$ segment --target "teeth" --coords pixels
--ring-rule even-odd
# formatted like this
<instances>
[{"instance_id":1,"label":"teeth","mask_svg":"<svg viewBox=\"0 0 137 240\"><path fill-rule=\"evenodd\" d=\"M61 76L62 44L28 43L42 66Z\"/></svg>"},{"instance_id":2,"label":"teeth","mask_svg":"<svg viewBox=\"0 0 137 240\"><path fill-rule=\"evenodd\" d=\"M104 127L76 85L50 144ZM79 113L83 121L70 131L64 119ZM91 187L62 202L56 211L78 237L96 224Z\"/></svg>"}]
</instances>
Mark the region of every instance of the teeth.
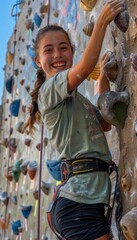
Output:
<instances>
[{"instance_id":1,"label":"teeth","mask_svg":"<svg viewBox=\"0 0 137 240\"><path fill-rule=\"evenodd\" d=\"M52 65L55 67L60 67L65 66L65 63L57 63Z\"/></svg>"}]
</instances>

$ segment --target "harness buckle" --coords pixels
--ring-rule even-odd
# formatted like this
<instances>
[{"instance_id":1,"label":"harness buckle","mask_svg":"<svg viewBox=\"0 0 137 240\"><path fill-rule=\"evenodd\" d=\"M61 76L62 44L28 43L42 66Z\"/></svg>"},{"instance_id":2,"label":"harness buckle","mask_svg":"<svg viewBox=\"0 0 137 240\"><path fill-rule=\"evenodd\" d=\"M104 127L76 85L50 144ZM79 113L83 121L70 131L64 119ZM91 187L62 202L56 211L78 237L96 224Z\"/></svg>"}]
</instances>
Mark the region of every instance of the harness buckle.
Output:
<instances>
[{"instance_id":1,"label":"harness buckle","mask_svg":"<svg viewBox=\"0 0 137 240\"><path fill-rule=\"evenodd\" d=\"M72 171L72 166L66 163L67 162L62 162L60 167L61 169L61 173L62 181L67 181L69 179L70 175L70 174Z\"/></svg>"}]
</instances>

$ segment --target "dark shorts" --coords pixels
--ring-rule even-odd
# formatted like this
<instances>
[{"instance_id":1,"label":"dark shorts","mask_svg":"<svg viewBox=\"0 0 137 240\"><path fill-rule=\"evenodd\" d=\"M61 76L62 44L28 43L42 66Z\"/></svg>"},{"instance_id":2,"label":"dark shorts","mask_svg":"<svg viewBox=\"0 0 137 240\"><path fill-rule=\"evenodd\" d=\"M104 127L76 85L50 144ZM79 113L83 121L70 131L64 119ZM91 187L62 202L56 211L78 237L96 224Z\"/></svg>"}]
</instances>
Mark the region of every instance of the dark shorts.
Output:
<instances>
[{"instance_id":1,"label":"dark shorts","mask_svg":"<svg viewBox=\"0 0 137 240\"><path fill-rule=\"evenodd\" d=\"M60 235L68 240L94 240L108 233L109 233L109 227L104 216L105 208L104 204L88 204L78 203L65 198L58 198L55 203L54 208L53 208L51 217L52 217L54 227L60 234Z\"/></svg>"}]
</instances>

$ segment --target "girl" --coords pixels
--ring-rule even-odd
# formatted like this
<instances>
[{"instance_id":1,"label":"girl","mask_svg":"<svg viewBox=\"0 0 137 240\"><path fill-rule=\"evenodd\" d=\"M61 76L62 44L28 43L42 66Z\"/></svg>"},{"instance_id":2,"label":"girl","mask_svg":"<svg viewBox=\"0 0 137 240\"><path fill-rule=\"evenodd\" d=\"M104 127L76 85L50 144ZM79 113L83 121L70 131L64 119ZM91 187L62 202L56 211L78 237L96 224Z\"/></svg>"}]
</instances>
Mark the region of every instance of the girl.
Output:
<instances>
[{"instance_id":1,"label":"girl","mask_svg":"<svg viewBox=\"0 0 137 240\"><path fill-rule=\"evenodd\" d=\"M109 0L103 7L97 20L91 37L79 62L73 66L73 57L74 51L68 35L65 30L58 26L51 25L45 27L39 31L35 41L36 56L35 61L40 69L37 76L38 78L34 89L31 94L32 98L32 104L29 109L30 113L30 117L24 129L29 125L31 131L35 122L39 121L41 116L48 132L48 137L53 147L59 152L59 158L63 163L61 166L63 185L60 189L59 195L55 202L54 207L52 212L54 220L54 229L61 235L61 239L72 240L109 240L109 227L104 214L104 208L109 202L111 187L108 170L108 168L111 158L104 132L111 129L110 125L101 117L97 108L90 103L86 98L76 91L78 86L86 79L93 70L98 60L107 26L116 16L119 12L123 10L123 3L118 0ZM106 53L101 60L101 71L99 85L99 95L109 89L109 84L104 74L104 65L110 56Z\"/></svg>"}]
</instances>

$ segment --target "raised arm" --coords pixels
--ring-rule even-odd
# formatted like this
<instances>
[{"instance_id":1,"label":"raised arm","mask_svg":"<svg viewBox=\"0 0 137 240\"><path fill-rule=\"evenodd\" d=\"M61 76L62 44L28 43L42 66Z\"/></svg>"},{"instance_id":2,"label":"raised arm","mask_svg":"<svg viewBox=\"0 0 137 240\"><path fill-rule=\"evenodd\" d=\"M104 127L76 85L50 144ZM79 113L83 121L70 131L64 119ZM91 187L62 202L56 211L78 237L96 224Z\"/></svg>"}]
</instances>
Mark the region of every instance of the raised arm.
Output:
<instances>
[{"instance_id":1,"label":"raised arm","mask_svg":"<svg viewBox=\"0 0 137 240\"><path fill-rule=\"evenodd\" d=\"M82 56L81 60L69 70L68 75L68 91L72 91L76 89L80 83L82 83L84 79L88 77L88 76L93 70L98 60L100 53L102 45L106 30L107 26L116 16L119 12L123 10L123 2L122 2L118 0L109 0L104 6L95 24L93 32L87 45Z\"/></svg>"}]
</instances>

